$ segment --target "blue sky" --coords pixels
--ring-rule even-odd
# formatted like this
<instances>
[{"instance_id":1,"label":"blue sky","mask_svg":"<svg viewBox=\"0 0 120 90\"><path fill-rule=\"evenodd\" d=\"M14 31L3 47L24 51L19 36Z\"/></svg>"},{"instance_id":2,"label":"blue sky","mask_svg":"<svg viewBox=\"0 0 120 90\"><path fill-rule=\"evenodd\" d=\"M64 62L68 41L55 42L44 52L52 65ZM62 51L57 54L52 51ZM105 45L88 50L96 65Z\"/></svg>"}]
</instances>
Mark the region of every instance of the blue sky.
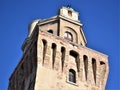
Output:
<instances>
[{"instance_id":1,"label":"blue sky","mask_svg":"<svg viewBox=\"0 0 120 90\"><path fill-rule=\"evenodd\" d=\"M79 12L79 19L83 25L83 30L85 35L87 39L87 47L88 47L103 53L109 55L109 62L110 70L106 88L106 90L120 90L120 85L119 87L120 81L120 69L119 71L120 65L119 50L119 36L118 38L119 32L119 23L118 23L120 19L118 21L119 13L119 7L118 9L119 4L118 0L0 0L0 51L0 90L7 90L9 78L16 66L20 60L22 55L21 44L22 46L23 42L27 36L28 30L28 25L32 20L37 19L42 19L51 17L56 15L58 10L61 6L66 6L70 4L72 8Z\"/></svg>"}]
</instances>

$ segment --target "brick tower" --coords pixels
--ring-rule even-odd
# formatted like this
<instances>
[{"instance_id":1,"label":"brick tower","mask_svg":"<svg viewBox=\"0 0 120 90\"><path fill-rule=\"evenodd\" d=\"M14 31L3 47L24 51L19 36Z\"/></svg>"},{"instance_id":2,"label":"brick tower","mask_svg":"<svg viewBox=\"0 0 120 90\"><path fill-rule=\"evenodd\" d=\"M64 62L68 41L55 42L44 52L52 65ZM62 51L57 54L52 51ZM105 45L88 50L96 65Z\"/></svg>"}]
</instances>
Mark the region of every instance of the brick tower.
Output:
<instances>
[{"instance_id":1,"label":"brick tower","mask_svg":"<svg viewBox=\"0 0 120 90\"><path fill-rule=\"evenodd\" d=\"M109 70L108 61L108 56L106 55L91 49L87 48L86 45L87 42L82 29L82 25L80 21L78 19L79 13L70 7L63 7L61 8L60 8L57 15L53 17L46 19L40 20L36 20L29 24L29 31L28 36L25 40L22 47L23 53L23 55L20 61L11 76L9 80L9 85L8 89L11 90L105 90L106 83L108 75Z\"/></svg>"}]
</instances>

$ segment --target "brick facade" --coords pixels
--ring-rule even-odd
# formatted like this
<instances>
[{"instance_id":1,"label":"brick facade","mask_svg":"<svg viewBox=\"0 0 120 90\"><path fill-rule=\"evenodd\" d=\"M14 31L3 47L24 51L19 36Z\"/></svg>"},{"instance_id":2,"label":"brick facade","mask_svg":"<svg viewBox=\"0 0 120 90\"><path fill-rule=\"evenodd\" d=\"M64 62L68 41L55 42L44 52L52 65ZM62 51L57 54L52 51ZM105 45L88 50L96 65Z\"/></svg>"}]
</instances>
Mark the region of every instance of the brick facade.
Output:
<instances>
[{"instance_id":1,"label":"brick facade","mask_svg":"<svg viewBox=\"0 0 120 90\"><path fill-rule=\"evenodd\" d=\"M108 61L108 56L96 51L86 47L86 43L87 43L86 39L82 30L82 25L78 19L78 13L72 9L67 7L62 7L60 10L58 15L48 19L42 20L37 20L31 23L32 29L30 29L29 34L22 47L24 53L22 58L10 78L9 85L8 89L11 90L104 90L105 88L109 70ZM67 11L68 9L68 14L72 14L67 16Z\"/></svg>"}]
</instances>

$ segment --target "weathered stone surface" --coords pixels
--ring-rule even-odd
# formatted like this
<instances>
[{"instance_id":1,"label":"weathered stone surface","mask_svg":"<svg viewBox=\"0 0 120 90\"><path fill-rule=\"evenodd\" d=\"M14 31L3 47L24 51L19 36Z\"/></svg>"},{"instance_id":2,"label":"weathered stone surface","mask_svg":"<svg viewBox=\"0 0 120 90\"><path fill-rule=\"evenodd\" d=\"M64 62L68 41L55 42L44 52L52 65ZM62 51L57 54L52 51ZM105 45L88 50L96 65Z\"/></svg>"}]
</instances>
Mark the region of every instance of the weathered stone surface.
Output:
<instances>
[{"instance_id":1,"label":"weathered stone surface","mask_svg":"<svg viewBox=\"0 0 120 90\"><path fill-rule=\"evenodd\" d=\"M70 10L65 8L63 8L63 13L64 12L66 16L58 15L58 17L55 17L38 22L36 27L29 36L26 43L24 47L24 53L22 58L11 76L9 81L9 85L8 89L11 90L104 90L105 88L106 83L108 75L109 70L108 61L108 56L93 50L86 47L86 40L84 35L82 31L82 25L79 21L75 19L72 20L72 17L66 18L68 15L64 11ZM68 37L68 40L65 36L66 31L70 33L67 33Z\"/></svg>"}]
</instances>

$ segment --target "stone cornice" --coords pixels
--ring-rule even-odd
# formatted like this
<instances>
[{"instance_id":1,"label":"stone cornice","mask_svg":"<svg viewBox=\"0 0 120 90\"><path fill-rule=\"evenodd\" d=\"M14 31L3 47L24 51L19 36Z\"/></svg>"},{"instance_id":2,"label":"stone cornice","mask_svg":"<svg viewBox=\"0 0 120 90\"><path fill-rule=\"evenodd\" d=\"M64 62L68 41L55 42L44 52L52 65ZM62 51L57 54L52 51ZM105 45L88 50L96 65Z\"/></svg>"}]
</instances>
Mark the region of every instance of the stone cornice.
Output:
<instances>
[{"instance_id":1,"label":"stone cornice","mask_svg":"<svg viewBox=\"0 0 120 90\"><path fill-rule=\"evenodd\" d=\"M81 21L76 21L69 18L65 17L61 15L59 15L46 19L40 20L38 23L38 25L46 24L47 23L55 21L61 19L63 19L74 24L81 26L82 26L84 25L79 22Z\"/></svg>"}]
</instances>

